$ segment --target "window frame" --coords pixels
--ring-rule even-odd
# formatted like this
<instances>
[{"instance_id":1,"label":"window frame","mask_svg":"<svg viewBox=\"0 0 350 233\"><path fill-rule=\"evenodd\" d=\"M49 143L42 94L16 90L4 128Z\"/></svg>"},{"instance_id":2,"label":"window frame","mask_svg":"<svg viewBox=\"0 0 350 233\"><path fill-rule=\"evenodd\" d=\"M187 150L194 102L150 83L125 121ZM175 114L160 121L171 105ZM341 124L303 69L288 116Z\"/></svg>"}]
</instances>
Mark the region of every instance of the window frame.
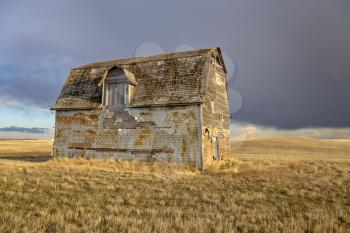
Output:
<instances>
[{"instance_id":1,"label":"window frame","mask_svg":"<svg viewBox=\"0 0 350 233\"><path fill-rule=\"evenodd\" d=\"M121 106L125 106L127 103L127 93L126 88L127 90L127 85L124 83L111 83L107 82L106 85L106 105L112 107Z\"/></svg>"},{"instance_id":2,"label":"window frame","mask_svg":"<svg viewBox=\"0 0 350 233\"><path fill-rule=\"evenodd\" d=\"M129 71L118 66L114 66L107 70L101 82L102 88L102 105L112 109L115 108L123 108L128 107L130 101L134 92L135 92L134 87L138 84L135 80L134 75ZM112 101L108 98L115 98L112 96L117 96L118 85L122 85L123 94L123 103L118 104L118 100ZM109 89L109 85L115 85L113 94L108 94L114 89Z\"/></svg>"}]
</instances>

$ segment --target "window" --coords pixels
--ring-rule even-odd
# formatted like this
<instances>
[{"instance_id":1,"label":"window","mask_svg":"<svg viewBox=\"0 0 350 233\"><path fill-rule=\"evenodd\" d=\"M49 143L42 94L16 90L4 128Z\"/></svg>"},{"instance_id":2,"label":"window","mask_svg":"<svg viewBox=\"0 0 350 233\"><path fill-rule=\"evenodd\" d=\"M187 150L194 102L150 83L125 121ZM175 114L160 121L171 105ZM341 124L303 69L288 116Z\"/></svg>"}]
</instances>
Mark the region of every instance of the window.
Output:
<instances>
[{"instance_id":1,"label":"window","mask_svg":"<svg viewBox=\"0 0 350 233\"><path fill-rule=\"evenodd\" d=\"M109 106L122 106L127 104L126 101L127 91L126 89L127 85L123 83L108 83L107 81L106 100L106 104Z\"/></svg>"},{"instance_id":2,"label":"window","mask_svg":"<svg viewBox=\"0 0 350 233\"><path fill-rule=\"evenodd\" d=\"M108 71L103 79L104 96L103 103L110 107L124 107L128 105L129 101L135 90L135 87L137 84L133 74L129 71L120 67L116 66L108 70Z\"/></svg>"},{"instance_id":3,"label":"window","mask_svg":"<svg viewBox=\"0 0 350 233\"><path fill-rule=\"evenodd\" d=\"M211 112L214 113L215 113L215 106L213 98L210 102Z\"/></svg>"}]
</instances>

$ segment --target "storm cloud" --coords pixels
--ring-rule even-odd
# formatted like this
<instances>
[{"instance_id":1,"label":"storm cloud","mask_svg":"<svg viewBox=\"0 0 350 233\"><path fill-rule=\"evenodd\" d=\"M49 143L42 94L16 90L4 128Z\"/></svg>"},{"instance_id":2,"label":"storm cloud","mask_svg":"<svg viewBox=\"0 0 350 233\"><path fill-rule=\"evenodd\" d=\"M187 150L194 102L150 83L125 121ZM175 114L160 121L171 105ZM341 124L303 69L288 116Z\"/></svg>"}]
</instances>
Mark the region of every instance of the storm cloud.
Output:
<instances>
[{"instance_id":1,"label":"storm cloud","mask_svg":"<svg viewBox=\"0 0 350 233\"><path fill-rule=\"evenodd\" d=\"M56 2L35 0L22 2L5 0L0 2L0 93L1 99L10 99L30 105L49 106L53 104L68 73L69 69L80 64L101 60L134 56L138 47L146 42L152 41L160 45L153 51L158 51L160 46L165 52L172 52L179 48L200 48L220 46L225 54L231 71L229 83L231 91L230 104L234 121L242 122L283 129L295 129L309 127L350 127L350 2L346 0L273 0L169 1L158 0L144 1L78 0L72 1L64 0Z\"/></svg>"},{"instance_id":2,"label":"storm cloud","mask_svg":"<svg viewBox=\"0 0 350 233\"><path fill-rule=\"evenodd\" d=\"M41 128L35 127L29 128L23 127L9 126L11 127L6 127L0 128L0 132L10 132L27 133L32 133L37 134L48 133L49 129L45 128Z\"/></svg>"}]
</instances>

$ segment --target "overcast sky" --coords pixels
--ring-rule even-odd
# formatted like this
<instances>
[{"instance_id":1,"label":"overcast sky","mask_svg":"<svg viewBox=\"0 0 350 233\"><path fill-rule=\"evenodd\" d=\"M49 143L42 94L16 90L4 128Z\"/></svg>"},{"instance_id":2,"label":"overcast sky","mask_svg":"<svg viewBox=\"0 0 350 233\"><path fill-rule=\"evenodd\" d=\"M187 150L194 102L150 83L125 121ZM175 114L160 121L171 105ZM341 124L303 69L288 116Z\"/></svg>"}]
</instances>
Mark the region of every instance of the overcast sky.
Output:
<instances>
[{"instance_id":1,"label":"overcast sky","mask_svg":"<svg viewBox=\"0 0 350 233\"><path fill-rule=\"evenodd\" d=\"M154 0L142 1L130 0L126 1L106 0L68 0L55 1L40 0L14 1L0 0L0 127L52 128L54 124L54 116L40 107L52 106L69 71L74 66L95 61L109 59L188 49L194 49L220 46L224 53L229 70L231 97L230 104L234 122L284 130L296 130L306 128L346 128L350 126L350 0L250 0L186 1Z\"/></svg>"}]
</instances>

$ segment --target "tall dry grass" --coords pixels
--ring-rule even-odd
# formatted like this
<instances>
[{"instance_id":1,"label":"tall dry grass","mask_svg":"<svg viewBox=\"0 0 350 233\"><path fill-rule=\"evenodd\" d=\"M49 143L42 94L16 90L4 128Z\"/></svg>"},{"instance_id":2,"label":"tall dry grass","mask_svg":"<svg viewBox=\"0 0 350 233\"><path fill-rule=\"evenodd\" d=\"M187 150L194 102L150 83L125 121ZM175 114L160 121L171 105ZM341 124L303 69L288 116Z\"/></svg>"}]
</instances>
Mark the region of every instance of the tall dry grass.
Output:
<instances>
[{"instance_id":1,"label":"tall dry grass","mask_svg":"<svg viewBox=\"0 0 350 233\"><path fill-rule=\"evenodd\" d=\"M135 162L81 160L58 160L39 163L0 160L0 232L347 232L350 228L350 161L299 160L298 169L290 168L290 159L280 159L246 158L241 160L228 160L218 164L203 172L168 164L144 164ZM315 166L319 168L317 174L304 171L306 166Z\"/></svg>"},{"instance_id":2,"label":"tall dry grass","mask_svg":"<svg viewBox=\"0 0 350 233\"><path fill-rule=\"evenodd\" d=\"M202 172L193 169L170 164L85 160L54 160L38 163L0 159L0 232L323 232L350 232L350 146L344 142L322 142L303 139L283 139L255 140L239 143L240 147L233 150L235 159L229 159L215 164ZM13 155L19 152L30 155L50 149L49 141L45 142L11 141L12 145L0 143L0 152L17 150Z\"/></svg>"}]
</instances>

